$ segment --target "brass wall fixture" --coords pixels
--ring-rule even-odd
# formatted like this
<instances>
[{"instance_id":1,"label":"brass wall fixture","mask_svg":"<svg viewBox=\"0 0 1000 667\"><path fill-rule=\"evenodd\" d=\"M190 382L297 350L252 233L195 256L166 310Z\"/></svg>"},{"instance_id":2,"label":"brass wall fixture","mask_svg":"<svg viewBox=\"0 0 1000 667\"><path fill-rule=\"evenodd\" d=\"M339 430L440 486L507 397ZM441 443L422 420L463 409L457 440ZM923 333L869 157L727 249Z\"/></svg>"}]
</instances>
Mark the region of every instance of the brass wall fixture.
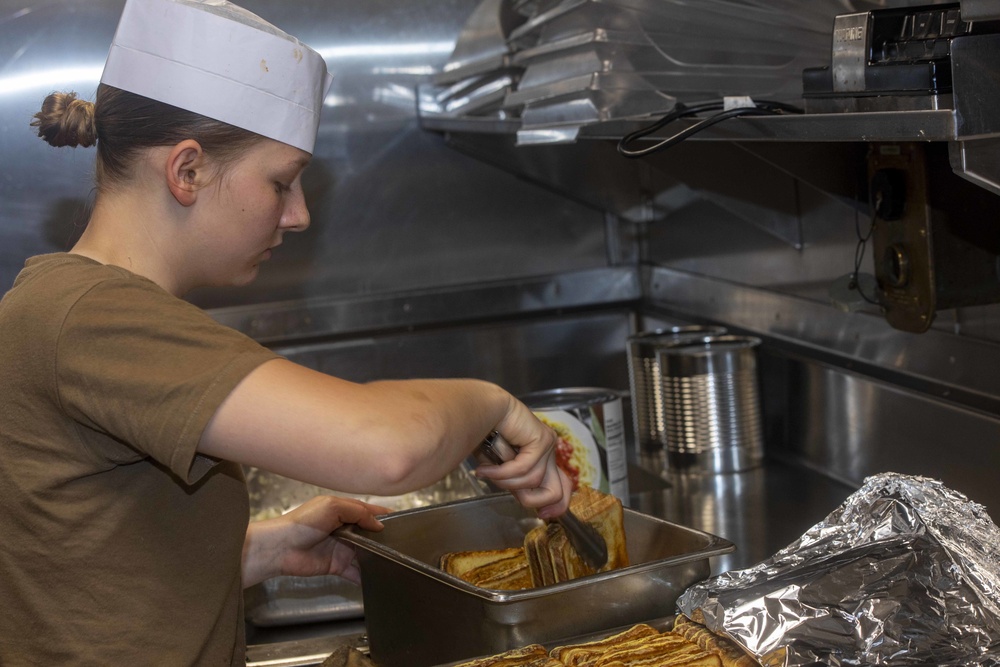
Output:
<instances>
[{"instance_id":1,"label":"brass wall fixture","mask_svg":"<svg viewBox=\"0 0 1000 667\"><path fill-rule=\"evenodd\" d=\"M875 222L872 236L874 265L880 303L888 322L897 329L918 333L928 330L939 310L1000 302L1000 198L957 177L948 169L946 147L925 143L872 143L868 159L868 177Z\"/></svg>"},{"instance_id":2,"label":"brass wall fixture","mask_svg":"<svg viewBox=\"0 0 1000 667\"><path fill-rule=\"evenodd\" d=\"M870 198L874 207L875 221L873 240L875 271L880 297L888 322L895 328L916 332L925 331L931 324L937 304L931 243L929 210L926 204L927 196L926 168L923 149L917 144L874 144L871 150L869 161Z\"/></svg>"}]
</instances>

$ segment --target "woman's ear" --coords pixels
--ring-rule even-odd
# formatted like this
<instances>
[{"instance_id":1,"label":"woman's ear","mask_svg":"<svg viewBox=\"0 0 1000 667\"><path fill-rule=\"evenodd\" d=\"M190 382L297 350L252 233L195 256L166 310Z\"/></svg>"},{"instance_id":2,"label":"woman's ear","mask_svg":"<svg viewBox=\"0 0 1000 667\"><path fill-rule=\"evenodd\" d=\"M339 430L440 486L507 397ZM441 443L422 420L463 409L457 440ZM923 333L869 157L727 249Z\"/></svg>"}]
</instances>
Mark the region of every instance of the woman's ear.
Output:
<instances>
[{"instance_id":1,"label":"woman's ear","mask_svg":"<svg viewBox=\"0 0 1000 667\"><path fill-rule=\"evenodd\" d=\"M175 145L168 154L165 165L166 182L171 193L181 206L192 206L197 199L198 192L207 181L207 165L204 151L198 142L192 139L187 139Z\"/></svg>"}]
</instances>

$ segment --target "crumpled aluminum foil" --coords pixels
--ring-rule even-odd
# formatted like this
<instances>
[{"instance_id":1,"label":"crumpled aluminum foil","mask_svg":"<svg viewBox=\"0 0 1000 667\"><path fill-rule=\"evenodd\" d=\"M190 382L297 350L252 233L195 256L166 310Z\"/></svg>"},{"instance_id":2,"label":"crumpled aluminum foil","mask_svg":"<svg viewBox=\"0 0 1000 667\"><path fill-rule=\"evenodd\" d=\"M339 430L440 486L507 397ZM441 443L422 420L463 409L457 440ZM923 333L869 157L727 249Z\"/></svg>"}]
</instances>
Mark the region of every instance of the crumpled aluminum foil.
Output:
<instances>
[{"instance_id":1,"label":"crumpled aluminum foil","mask_svg":"<svg viewBox=\"0 0 1000 667\"><path fill-rule=\"evenodd\" d=\"M1000 666L1000 531L981 505L931 479L886 473L867 478L862 488L798 540L752 568L728 572L690 587L678 601L679 610L717 632L733 638L768 667L795 667L805 665L960 665L988 667Z\"/></svg>"}]
</instances>

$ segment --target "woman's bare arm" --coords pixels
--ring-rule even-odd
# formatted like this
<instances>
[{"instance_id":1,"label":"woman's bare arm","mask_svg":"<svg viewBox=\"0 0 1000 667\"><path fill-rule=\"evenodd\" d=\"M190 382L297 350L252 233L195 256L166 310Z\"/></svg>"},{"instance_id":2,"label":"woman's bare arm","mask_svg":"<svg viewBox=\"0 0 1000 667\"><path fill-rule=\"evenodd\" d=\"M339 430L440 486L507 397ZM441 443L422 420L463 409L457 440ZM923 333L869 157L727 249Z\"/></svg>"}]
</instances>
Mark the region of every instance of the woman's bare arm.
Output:
<instances>
[{"instance_id":1,"label":"woman's bare arm","mask_svg":"<svg viewBox=\"0 0 1000 667\"><path fill-rule=\"evenodd\" d=\"M523 405L496 385L478 380L414 380L377 382L362 384L345 381L281 359L267 362L247 376L224 401L206 427L199 446L201 453L262 468L291 478L350 493L398 494L427 486L453 470L492 429L497 428L510 443L521 448L517 457L503 466L484 468L482 472L503 488L511 489L526 506L539 508L542 517L561 514L568 503L567 483L556 467L553 449L556 436Z\"/></svg>"}]
</instances>

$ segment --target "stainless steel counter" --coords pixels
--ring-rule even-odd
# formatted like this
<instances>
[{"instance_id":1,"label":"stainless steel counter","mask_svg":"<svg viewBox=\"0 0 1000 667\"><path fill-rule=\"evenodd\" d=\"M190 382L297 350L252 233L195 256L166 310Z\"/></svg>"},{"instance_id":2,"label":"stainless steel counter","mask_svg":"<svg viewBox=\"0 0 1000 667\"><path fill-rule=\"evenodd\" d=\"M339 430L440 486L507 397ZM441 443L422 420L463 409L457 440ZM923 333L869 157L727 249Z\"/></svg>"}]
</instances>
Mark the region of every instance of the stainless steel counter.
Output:
<instances>
[{"instance_id":1,"label":"stainless steel counter","mask_svg":"<svg viewBox=\"0 0 1000 667\"><path fill-rule=\"evenodd\" d=\"M846 499L854 488L794 463L769 460L761 467L750 471L721 475L695 475L662 477L635 465L630 468L630 506L636 510L724 537L738 546L735 552L713 559L712 574L754 565L792 542ZM323 658L311 662L301 660L307 656L326 656L341 644L355 645L362 640L364 629L363 620L265 628L248 627L248 663L256 667L282 667L296 665L318 664Z\"/></svg>"},{"instance_id":2,"label":"stainless steel counter","mask_svg":"<svg viewBox=\"0 0 1000 667\"><path fill-rule=\"evenodd\" d=\"M631 508L723 537L737 545L736 552L713 559L712 574L751 566L791 543L845 500L854 488L797 464L768 459L760 468L739 473L708 475L669 475L664 479L637 467L630 474Z\"/></svg>"}]
</instances>

